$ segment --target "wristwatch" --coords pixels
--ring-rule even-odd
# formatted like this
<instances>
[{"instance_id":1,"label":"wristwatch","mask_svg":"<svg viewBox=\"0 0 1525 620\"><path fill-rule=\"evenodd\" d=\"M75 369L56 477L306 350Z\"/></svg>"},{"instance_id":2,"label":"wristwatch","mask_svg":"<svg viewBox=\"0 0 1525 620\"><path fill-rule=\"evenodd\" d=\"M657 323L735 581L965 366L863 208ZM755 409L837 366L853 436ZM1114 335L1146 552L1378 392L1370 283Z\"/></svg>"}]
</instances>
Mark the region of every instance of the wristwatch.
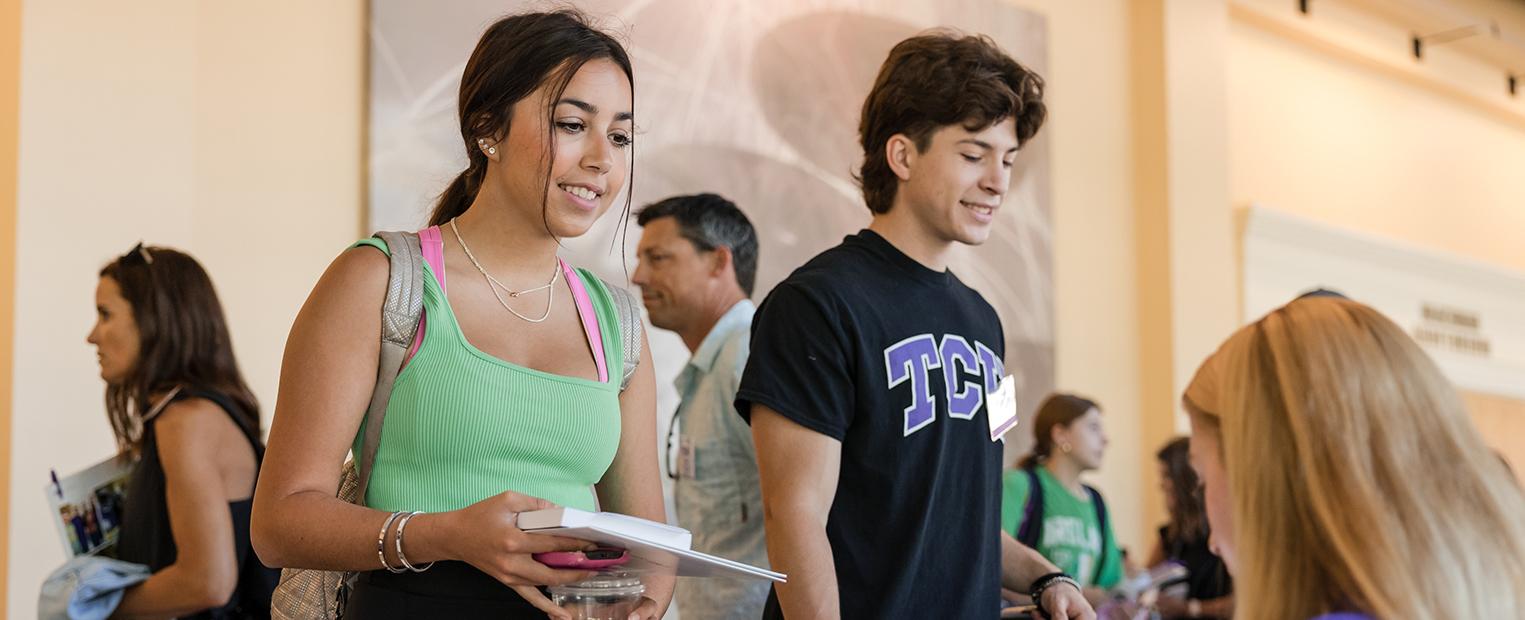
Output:
<instances>
[{"instance_id":1,"label":"wristwatch","mask_svg":"<svg viewBox=\"0 0 1525 620\"><path fill-rule=\"evenodd\" d=\"M1190 618L1197 618L1201 617L1202 609L1202 604L1200 600L1196 599L1188 599L1186 604L1187 610L1187 616Z\"/></svg>"}]
</instances>

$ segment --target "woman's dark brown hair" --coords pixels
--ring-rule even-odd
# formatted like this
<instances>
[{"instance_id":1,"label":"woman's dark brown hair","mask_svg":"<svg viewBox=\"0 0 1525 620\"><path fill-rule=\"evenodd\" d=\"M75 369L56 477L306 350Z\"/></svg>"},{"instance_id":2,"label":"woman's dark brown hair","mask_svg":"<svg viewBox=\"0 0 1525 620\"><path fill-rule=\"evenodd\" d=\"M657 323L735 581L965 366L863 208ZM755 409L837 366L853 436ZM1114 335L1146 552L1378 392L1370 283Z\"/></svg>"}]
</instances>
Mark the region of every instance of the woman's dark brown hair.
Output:
<instances>
[{"instance_id":1,"label":"woman's dark brown hair","mask_svg":"<svg viewBox=\"0 0 1525 620\"><path fill-rule=\"evenodd\" d=\"M1164 467L1171 485L1170 520L1166 527L1167 538L1174 541L1205 539L1208 534L1208 526L1205 516L1205 507L1199 479L1190 462L1188 437L1179 437L1166 444L1157 454L1157 458Z\"/></svg>"},{"instance_id":2,"label":"woman's dark brown hair","mask_svg":"<svg viewBox=\"0 0 1525 620\"><path fill-rule=\"evenodd\" d=\"M259 432L258 403L239 372L223 311L211 280L195 259L177 250L140 245L107 265L98 274L115 282L131 309L139 336L139 355L125 379L108 385L105 397L108 416L121 451L136 454L140 448L143 415L153 406L152 396L177 387L223 393L235 402L239 411L233 412L241 428L257 437Z\"/></svg>"},{"instance_id":3,"label":"woman's dark brown hair","mask_svg":"<svg viewBox=\"0 0 1525 620\"><path fill-rule=\"evenodd\" d=\"M476 141L485 137L497 143L508 134L514 105L546 84L550 86L545 102L548 110L552 109L577 71L590 60L609 59L620 67L634 88L632 65L624 48L616 39L592 26L589 17L571 8L551 12L520 14L502 18L485 31L464 68L458 100L459 123L468 164L442 194L429 220L431 226L443 225L466 211L474 201L487 171L488 160ZM550 158L537 162L544 168L542 208L544 214L546 193L550 190ZM546 123L547 144L554 144L554 123ZM624 217L628 217L632 191L627 185ZM527 154L504 153L504 161ZM628 156L635 157L632 143Z\"/></svg>"},{"instance_id":4,"label":"woman's dark brown hair","mask_svg":"<svg viewBox=\"0 0 1525 620\"><path fill-rule=\"evenodd\" d=\"M1015 120L1018 145L1023 145L1036 134L1046 118L1042 78L1004 53L988 36L961 36L944 32L913 37L896 44L885 61L862 108L859 135L865 158L857 175L869 210L875 213L887 213L893 204L899 180L888 163L885 151L890 138L899 133L911 138L920 152L926 149L934 131L956 123L971 131L980 131L1009 118Z\"/></svg>"},{"instance_id":5,"label":"woman's dark brown hair","mask_svg":"<svg viewBox=\"0 0 1525 620\"><path fill-rule=\"evenodd\" d=\"M1036 442L1033 451L1022 459L1018 464L1019 468L1035 467L1052 454L1053 446L1052 432L1055 427L1068 427L1077 419L1084 416L1093 409L1100 409L1096 403L1088 399L1071 394L1057 393L1050 396L1041 404L1033 424Z\"/></svg>"}]
</instances>

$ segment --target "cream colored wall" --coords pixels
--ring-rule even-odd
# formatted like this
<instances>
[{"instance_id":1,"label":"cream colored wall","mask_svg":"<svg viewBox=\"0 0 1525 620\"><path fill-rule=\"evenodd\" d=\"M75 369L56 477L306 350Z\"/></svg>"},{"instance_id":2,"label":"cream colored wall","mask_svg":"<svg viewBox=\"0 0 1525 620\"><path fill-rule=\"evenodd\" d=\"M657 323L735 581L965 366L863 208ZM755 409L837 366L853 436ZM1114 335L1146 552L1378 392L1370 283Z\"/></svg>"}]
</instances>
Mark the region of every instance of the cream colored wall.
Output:
<instances>
[{"instance_id":1,"label":"cream colored wall","mask_svg":"<svg viewBox=\"0 0 1525 620\"><path fill-rule=\"evenodd\" d=\"M1230 177L1234 207L1256 203L1337 226L1393 238L1525 273L1525 173L1525 94L1510 102L1504 95L1502 69L1486 69L1439 48L1427 53L1427 64L1444 66L1451 74L1488 77L1459 80L1455 89L1429 87L1419 78L1376 69L1356 58L1322 50L1243 20L1235 20L1229 47L1229 121L1232 152ZM1328 35L1351 45L1386 45L1396 60L1406 64L1403 34L1369 26ZM1471 93L1503 101L1518 113L1517 120L1470 103L1460 96ZM1525 20L1525 6L1498 4L1492 10Z\"/></svg>"},{"instance_id":2,"label":"cream colored wall","mask_svg":"<svg viewBox=\"0 0 1525 620\"><path fill-rule=\"evenodd\" d=\"M1292 38L1244 18L1243 4L1294 14L1293 4L1276 0L1136 0L1129 3L1029 3L1050 15L1053 66L1050 93L1054 145L1058 386L1096 394L1111 408L1112 449L1097 479L1111 501L1123 542L1144 545L1164 513L1155 486L1152 453L1167 435L1186 430L1175 401L1197 364L1236 326L1239 314L1239 256L1233 209L1255 202L1343 227L1394 238L1516 270L1525 270L1525 253L1518 240L1525 225L1525 176L1517 171L1525 156L1525 98L1507 99L1497 70L1445 49L1431 50L1420 67L1404 59L1404 31L1328 2L1311 21L1290 14L1289 27L1316 31ZM1525 23L1525 8L1507 3L1468 2L1466 9L1498 16L1503 23ZM1389 50L1396 58L1370 58L1374 50Z\"/></svg>"},{"instance_id":3,"label":"cream colored wall","mask_svg":"<svg viewBox=\"0 0 1525 620\"><path fill-rule=\"evenodd\" d=\"M1108 499L1118 540L1139 560L1148 555L1165 510L1158 493L1154 452L1173 435L1184 431L1176 406L1179 390L1197 364L1233 327L1237 309L1234 299L1232 220L1222 206L1227 201L1223 47L1227 36L1226 3L1197 0L1134 0L1127 2L1022 2L1049 15L1051 72L1048 95L1053 143L1057 387L1095 396L1107 410L1106 423L1111 442L1102 469L1091 476Z\"/></svg>"},{"instance_id":4,"label":"cream colored wall","mask_svg":"<svg viewBox=\"0 0 1525 620\"><path fill-rule=\"evenodd\" d=\"M1473 421L1487 445L1495 451L1509 464L1518 480L1525 484L1525 401L1496 395L1466 391L1462 391L1461 396L1472 416Z\"/></svg>"},{"instance_id":5,"label":"cream colored wall","mask_svg":"<svg viewBox=\"0 0 1525 620\"><path fill-rule=\"evenodd\" d=\"M21 7L20 0L0 0L0 558L8 557L10 512L10 445L12 380L15 291L15 257L18 142L19 114ZM4 609L9 592L5 586L7 565L0 564L0 609Z\"/></svg>"},{"instance_id":6,"label":"cream colored wall","mask_svg":"<svg viewBox=\"0 0 1525 620\"><path fill-rule=\"evenodd\" d=\"M186 249L202 261L218 286L243 370L263 404L266 424L274 401L281 353L289 323L325 264L359 233L364 97L364 2L203 3L189 0L134 3L30 0L23 11L15 365L12 425L8 617L33 617L39 583L64 557L41 492L51 466L66 473L107 456L113 449L92 351L83 340L93 320L92 296L99 267L140 240Z\"/></svg>"},{"instance_id":7,"label":"cream colored wall","mask_svg":"<svg viewBox=\"0 0 1525 620\"><path fill-rule=\"evenodd\" d=\"M1140 518L1144 497L1153 490L1153 474L1139 469L1147 448L1137 438L1143 434L1144 421L1139 411L1140 394L1138 307L1135 267L1135 232L1131 109L1129 89L1129 1L1011 0L1048 16L1051 66L1046 97L1050 115L1043 131L1052 132L1056 377L1057 389L1088 394L1107 408L1106 423L1111 442L1104 467L1091 477L1107 498L1118 540L1146 555L1145 519Z\"/></svg>"},{"instance_id":8,"label":"cream colored wall","mask_svg":"<svg viewBox=\"0 0 1525 620\"><path fill-rule=\"evenodd\" d=\"M1441 47L1427 52L1425 64L1404 57L1404 31L1337 14L1311 34L1311 24L1271 30L1252 19L1234 21L1229 49L1229 111L1232 152L1230 180L1234 207L1258 204L1340 227L1395 239L1525 274L1525 94L1513 100L1504 95L1500 70ZM1518 463L1525 450L1525 412L1516 401L1484 394L1465 394L1477 425L1491 445ZM1469 0L1458 4L1475 14L1494 16L1507 26L1525 24L1525 5Z\"/></svg>"}]
</instances>

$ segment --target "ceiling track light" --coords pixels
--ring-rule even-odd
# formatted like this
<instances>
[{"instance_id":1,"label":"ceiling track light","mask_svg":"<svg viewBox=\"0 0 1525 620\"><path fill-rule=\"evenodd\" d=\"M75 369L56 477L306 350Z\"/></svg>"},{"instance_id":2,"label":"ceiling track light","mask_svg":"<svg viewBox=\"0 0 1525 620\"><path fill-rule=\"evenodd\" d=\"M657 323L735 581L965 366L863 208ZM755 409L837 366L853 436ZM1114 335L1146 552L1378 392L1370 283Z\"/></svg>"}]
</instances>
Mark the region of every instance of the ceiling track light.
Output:
<instances>
[{"instance_id":1,"label":"ceiling track light","mask_svg":"<svg viewBox=\"0 0 1525 620\"><path fill-rule=\"evenodd\" d=\"M1423 35L1415 33L1411 37L1413 57L1417 60L1422 60L1424 49L1431 45L1442 45L1484 34L1496 39L1500 37L1501 31L1497 21L1490 21L1458 27Z\"/></svg>"}]
</instances>

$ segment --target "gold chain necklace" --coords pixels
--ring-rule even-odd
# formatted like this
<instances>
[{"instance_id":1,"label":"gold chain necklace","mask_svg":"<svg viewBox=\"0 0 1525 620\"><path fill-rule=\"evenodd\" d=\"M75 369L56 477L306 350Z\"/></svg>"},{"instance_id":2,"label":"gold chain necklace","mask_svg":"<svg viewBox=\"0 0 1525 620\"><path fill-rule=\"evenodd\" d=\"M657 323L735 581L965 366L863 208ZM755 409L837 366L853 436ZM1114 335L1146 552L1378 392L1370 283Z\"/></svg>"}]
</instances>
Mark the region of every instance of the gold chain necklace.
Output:
<instances>
[{"instance_id":1,"label":"gold chain necklace","mask_svg":"<svg viewBox=\"0 0 1525 620\"><path fill-rule=\"evenodd\" d=\"M547 319L552 309L555 295L553 290L548 295L548 300L545 312L538 318L530 318L519 313L509 306L498 289L500 288L511 297L516 298L522 295L549 289L558 281L561 269L553 268L553 277L547 284L521 291L514 291L500 282L486 271L484 267L476 259L458 231L455 220L451 219L450 224L451 229L468 258L489 283L489 288L504 309L522 320L532 323L541 323Z\"/></svg>"}]
</instances>

